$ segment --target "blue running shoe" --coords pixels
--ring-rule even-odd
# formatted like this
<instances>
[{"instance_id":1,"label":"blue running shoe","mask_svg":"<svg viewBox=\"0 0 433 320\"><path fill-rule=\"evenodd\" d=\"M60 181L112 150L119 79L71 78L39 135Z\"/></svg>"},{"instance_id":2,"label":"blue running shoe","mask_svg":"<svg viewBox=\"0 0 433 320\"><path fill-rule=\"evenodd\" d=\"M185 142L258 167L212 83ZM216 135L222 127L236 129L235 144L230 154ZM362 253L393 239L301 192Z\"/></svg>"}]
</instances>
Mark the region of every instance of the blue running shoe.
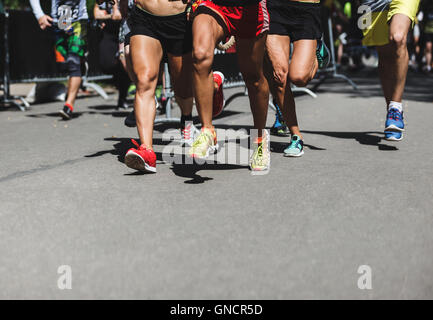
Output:
<instances>
[{"instance_id":1,"label":"blue running shoe","mask_svg":"<svg viewBox=\"0 0 433 320\"><path fill-rule=\"evenodd\" d=\"M270 131L272 135L286 137L290 135L290 131L286 124L285 123L280 109L275 100L273 100L273 103L276 109L275 120L275 121Z\"/></svg>"},{"instance_id":2,"label":"blue running shoe","mask_svg":"<svg viewBox=\"0 0 433 320\"><path fill-rule=\"evenodd\" d=\"M303 148L304 150L304 146L303 141L298 135L293 135L291 141L289 145L284 151L284 156L289 157L299 157L303 155L304 153Z\"/></svg>"},{"instance_id":3,"label":"blue running shoe","mask_svg":"<svg viewBox=\"0 0 433 320\"><path fill-rule=\"evenodd\" d=\"M403 132L404 130L404 123L403 112L400 112L398 109L394 108L390 108L388 111L385 126L385 132L390 131L396 131Z\"/></svg>"},{"instance_id":4,"label":"blue running shoe","mask_svg":"<svg viewBox=\"0 0 433 320\"><path fill-rule=\"evenodd\" d=\"M385 139L388 141L399 141L403 139L403 133L399 131L385 131Z\"/></svg>"}]
</instances>

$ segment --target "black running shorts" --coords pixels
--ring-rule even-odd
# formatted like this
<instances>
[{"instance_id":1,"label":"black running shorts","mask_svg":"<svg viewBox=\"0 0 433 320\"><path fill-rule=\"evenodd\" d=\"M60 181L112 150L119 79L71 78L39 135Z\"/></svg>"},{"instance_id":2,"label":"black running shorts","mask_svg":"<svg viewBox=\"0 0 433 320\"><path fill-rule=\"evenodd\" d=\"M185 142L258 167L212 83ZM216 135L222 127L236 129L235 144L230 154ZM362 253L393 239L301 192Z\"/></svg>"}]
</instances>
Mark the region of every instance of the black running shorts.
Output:
<instances>
[{"instance_id":1,"label":"black running shorts","mask_svg":"<svg viewBox=\"0 0 433 320\"><path fill-rule=\"evenodd\" d=\"M306 39L316 40L321 39L322 35L321 22L321 7L320 3L309 3L285 0L268 0L267 4L270 17L270 29L269 34L284 35L288 35L291 39L292 42L299 40Z\"/></svg>"},{"instance_id":2,"label":"black running shorts","mask_svg":"<svg viewBox=\"0 0 433 320\"><path fill-rule=\"evenodd\" d=\"M179 14L167 16L159 16L153 15L135 6L134 6L128 19L128 23L131 29L129 36L131 38L136 35L142 35L151 37L159 40L165 53L168 53L177 56L183 55L192 51L192 24L188 20L185 12Z\"/></svg>"}]
</instances>

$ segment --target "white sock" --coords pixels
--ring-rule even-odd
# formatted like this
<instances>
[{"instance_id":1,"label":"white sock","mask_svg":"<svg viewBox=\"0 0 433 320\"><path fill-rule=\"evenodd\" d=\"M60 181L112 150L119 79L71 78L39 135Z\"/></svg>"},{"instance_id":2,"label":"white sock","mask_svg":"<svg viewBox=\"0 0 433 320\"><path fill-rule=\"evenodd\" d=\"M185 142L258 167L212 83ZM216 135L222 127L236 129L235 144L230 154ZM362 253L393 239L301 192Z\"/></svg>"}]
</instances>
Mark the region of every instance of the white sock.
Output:
<instances>
[{"instance_id":1,"label":"white sock","mask_svg":"<svg viewBox=\"0 0 433 320\"><path fill-rule=\"evenodd\" d=\"M399 110L399 112L402 112L403 111L403 107L401 102L390 101L388 108L389 111L392 108Z\"/></svg>"}]
</instances>

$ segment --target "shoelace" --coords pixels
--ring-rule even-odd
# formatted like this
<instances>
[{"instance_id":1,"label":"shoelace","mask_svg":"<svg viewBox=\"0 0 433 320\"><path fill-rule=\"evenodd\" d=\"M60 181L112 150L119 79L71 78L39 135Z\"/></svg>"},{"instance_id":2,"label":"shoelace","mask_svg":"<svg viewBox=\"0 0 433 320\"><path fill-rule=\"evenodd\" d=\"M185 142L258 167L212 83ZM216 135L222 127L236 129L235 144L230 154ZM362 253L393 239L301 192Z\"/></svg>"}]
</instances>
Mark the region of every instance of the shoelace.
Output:
<instances>
[{"instance_id":1,"label":"shoelace","mask_svg":"<svg viewBox=\"0 0 433 320\"><path fill-rule=\"evenodd\" d=\"M131 142L136 146L138 150L147 150L141 146L135 139L131 139Z\"/></svg>"},{"instance_id":2,"label":"shoelace","mask_svg":"<svg viewBox=\"0 0 433 320\"><path fill-rule=\"evenodd\" d=\"M265 162L263 146L263 143L259 143L258 147L257 148L256 154L254 158L255 162L259 165L263 165Z\"/></svg>"},{"instance_id":3,"label":"shoelace","mask_svg":"<svg viewBox=\"0 0 433 320\"><path fill-rule=\"evenodd\" d=\"M191 126L190 124L188 125L184 128L182 129L182 133L184 137L185 140L189 140L191 136Z\"/></svg>"},{"instance_id":4,"label":"shoelace","mask_svg":"<svg viewBox=\"0 0 433 320\"><path fill-rule=\"evenodd\" d=\"M389 112L388 118L394 120L398 121L399 120L401 119L401 113L397 110L393 110L392 108Z\"/></svg>"}]
</instances>

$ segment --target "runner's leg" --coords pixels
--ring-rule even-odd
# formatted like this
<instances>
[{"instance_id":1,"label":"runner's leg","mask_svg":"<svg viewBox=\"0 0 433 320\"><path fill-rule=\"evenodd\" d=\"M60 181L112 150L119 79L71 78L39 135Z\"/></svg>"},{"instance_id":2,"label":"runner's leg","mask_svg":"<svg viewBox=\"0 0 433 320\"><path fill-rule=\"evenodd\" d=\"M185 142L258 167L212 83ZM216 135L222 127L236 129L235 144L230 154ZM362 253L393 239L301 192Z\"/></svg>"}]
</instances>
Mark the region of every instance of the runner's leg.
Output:
<instances>
[{"instance_id":1,"label":"runner's leg","mask_svg":"<svg viewBox=\"0 0 433 320\"><path fill-rule=\"evenodd\" d=\"M266 39L268 35L262 34L256 38L246 39L237 39L238 64L248 90L248 94L254 123L254 128L258 130L258 137L262 138L262 131L266 126L269 96L269 87L263 72L263 63Z\"/></svg>"},{"instance_id":2,"label":"runner's leg","mask_svg":"<svg viewBox=\"0 0 433 320\"><path fill-rule=\"evenodd\" d=\"M131 37L130 50L134 73L137 80L136 84L137 86L134 106L137 123L137 128L141 144L148 149L152 149L153 129L156 111L155 99L154 95L158 77L160 63L162 58L163 52L160 42L153 38L142 35L135 35Z\"/></svg>"},{"instance_id":3,"label":"runner's leg","mask_svg":"<svg viewBox=\"0 0 433 320\"><path fill-rule=\"evenodd\" d=\"M390 25L390 43L383 46L378 46L377 48L379 55L379 73L386 102L388 107L390 101L401 102L405 85L409 59L406 41L411 22L410 18L403 14L397 14L392 17Z\"/></svg>"},{"instance_id":4,"label":"runner's leg","mask_svg":"<svg viewBox=\"0 0 433 320\"><path fill-rule=\"evenodd\" d=\"M223 38L224 34L223 28L212 15L205 13L201 13L194 18L192 30L193 30L193 80L195 92L194 91L197 108L203 127L213 129L212 120L212 112L214 89L214 83L213 79L212 66L214 55L215 46L217 42Z\"/></svg>"}]
</instances>

